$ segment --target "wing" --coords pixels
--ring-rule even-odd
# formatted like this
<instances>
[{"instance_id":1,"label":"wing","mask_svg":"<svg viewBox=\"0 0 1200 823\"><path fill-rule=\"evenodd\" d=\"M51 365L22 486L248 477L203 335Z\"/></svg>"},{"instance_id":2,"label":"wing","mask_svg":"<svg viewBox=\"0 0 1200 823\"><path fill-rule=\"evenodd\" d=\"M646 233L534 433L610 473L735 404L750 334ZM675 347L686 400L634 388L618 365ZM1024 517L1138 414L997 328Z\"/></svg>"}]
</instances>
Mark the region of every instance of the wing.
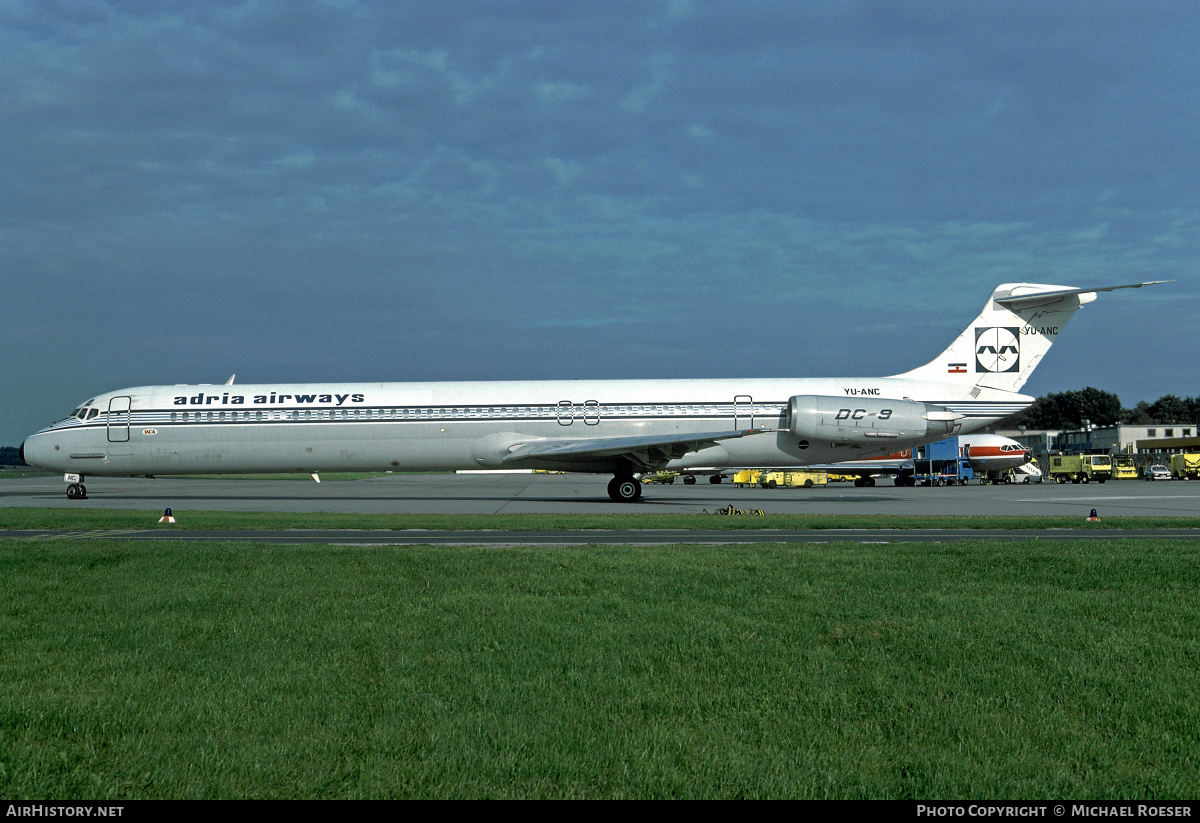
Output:
<instances>
[{"instance_id":1,"label":"wing","mask_svg":"<svg viewBox=\"0 0 1200 823\"><path fill-rule=\"evenodd\" d=\"M680 458L689 453L720 444L724 441L759 433L763 430L752 429L719 432L578 439L556 439L521 443L510 446L508 454L501 458L501 463L506 465L527 461L605 466L626 460L642 471L665 465L668 461Z\"/></svg>"},{"instance_id":2,"label":"wing","mask_svg":"<svg viewBox=\"0 0 1200 823\"><path fill-rule=\"evenodd\" d=\"M801 467L805 470L814 471L825 471L831 474L868 476L873 475L888 475L899 474L905 471L911 472L913 468L912 461L883 461L870 465L866 461L849 463L812 465Z\"/></svg>"}]
</instances>

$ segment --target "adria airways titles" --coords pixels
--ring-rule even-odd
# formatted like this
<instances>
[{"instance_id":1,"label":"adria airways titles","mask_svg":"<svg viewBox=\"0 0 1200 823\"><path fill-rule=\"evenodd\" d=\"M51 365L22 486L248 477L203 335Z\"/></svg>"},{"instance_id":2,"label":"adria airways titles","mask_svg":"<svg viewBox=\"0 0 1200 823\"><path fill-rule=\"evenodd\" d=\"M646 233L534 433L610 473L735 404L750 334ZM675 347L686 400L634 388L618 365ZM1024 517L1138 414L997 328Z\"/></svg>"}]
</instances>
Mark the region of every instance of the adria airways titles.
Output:
<instances>
[{"instance_id":1,"label":"adria airways titles","mask_svg":"<svg viewBox=\"0 0 1200 823\"><path fill-rule=\"evenodd\" d=\"M84 476L301 472L341 470L435 470L537 468L613 475L608 491L614 501L636 501L641 495L640 472L708 467L796 467L876 457L979 428L1024 409L1034 400L1018 392L1076 310L1097 298L1097 292L1140 287L1150 282L1087 289L1022 283L997 286L976 319L932 362L903 374L876 378L729 379L150 386L111 391L84 402L69 416L28 437L20 450L28 464L67 473L68 497L85 497Z\"/></svg>"}]
</instances>

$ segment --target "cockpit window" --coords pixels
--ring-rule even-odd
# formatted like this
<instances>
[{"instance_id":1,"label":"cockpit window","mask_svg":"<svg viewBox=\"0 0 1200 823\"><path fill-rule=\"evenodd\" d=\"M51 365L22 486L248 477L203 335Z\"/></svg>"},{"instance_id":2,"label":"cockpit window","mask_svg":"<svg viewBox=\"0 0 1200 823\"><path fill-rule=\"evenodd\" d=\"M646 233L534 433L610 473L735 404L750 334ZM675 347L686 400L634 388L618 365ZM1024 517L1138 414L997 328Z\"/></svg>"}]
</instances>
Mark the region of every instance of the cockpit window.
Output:
<instances>
[{"instance_id":1,"label":"cockpit window","mask_svg":"<svg viewBox=\"0 0 1200 823\"><path fill-rule=\"evenodd\" d=\"M88 415L89 420L95 417L99 414L99 409L93 408Z\"/></svg>"},{"instance_id":2,"label":"cockpit window","mask_svg":"<svg viewBox=\"0 0 1200 823\"><path fill-rule=\"evenodd\" d=\"M89 416L95 416L96 410L91 408L95 400L94 398L87 401L78 408L74 410L68 419L72 417L81 420L85 420L89 419Z\"/></svg>"}]
</instances>

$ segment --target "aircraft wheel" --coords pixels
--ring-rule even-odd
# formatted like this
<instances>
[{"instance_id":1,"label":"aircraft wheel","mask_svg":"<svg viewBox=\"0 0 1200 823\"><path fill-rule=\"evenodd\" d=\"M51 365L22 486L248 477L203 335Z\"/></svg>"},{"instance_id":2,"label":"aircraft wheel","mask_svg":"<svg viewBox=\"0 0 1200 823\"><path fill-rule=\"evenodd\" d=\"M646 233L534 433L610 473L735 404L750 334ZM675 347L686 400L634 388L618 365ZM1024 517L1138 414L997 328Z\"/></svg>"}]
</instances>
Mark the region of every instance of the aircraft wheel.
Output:
<instances>
[{"instance_id":1,"label":"aircraft wheel","mask_svg":"<svg viewBox=\"0 0 1200 823\"><path fill-rule=\"evenodd\" d=\"M75 483L69 485L67 489L67 498L74 500L87 498L85 486L81 483Z\"/></svg>"},{"instance_id":2,"label":"aircraft wheel","mask_svg":"<svg viewBox=\"0 0 1200 823\"><path fill-rule=\"evenodd\" d=\"M616 502L634 502L641 498L641 484L637 479L630 477L614 477L608 485L608 492L611 499Z\"/></svg>"},{"instance_id":3,"label":"aircraft wheel","mask_svg":"<svg viewBox=\"0 0 1200 823\"><path fill-rule=\"evenodd\" d=\"M709 479L710 484L720 484L722 481L722 475L712 475Z\"/></svg>"},{"instance_id":4,"label":"aircraft wheel","mask_svg":"<svg viewBox=\"0 0 1200 823\"><path fill-rule=\"evenodd\" d=\"M693 475L688 475L684 477L683 483L687 485L692 485L696 484L696 477Z\"/></svg>"}]
</instances>

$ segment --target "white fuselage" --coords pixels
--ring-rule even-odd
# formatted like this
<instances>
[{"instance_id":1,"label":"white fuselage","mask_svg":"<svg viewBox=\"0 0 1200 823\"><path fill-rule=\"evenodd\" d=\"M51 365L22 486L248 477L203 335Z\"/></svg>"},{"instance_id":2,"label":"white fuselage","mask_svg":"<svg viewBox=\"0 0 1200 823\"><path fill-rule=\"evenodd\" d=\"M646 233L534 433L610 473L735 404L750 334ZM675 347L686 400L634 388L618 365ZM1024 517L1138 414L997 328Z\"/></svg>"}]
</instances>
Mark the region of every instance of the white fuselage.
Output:
<instances>
[{"instance_id":1,"label":"white fuselage","mask_svg":"<svg viewBox=\"0 0 1200 823\"><path fill-rule=\"evenodd\" d=\"M22 443L21 455L30 464L67 473L69 499L87 498L82 475L259 473L358 470L548 469L614 474L607 491L615 502L634 502L642 495L636 473L658 469L806 466L875 457L975 430L1026 408L1034 399L1018 393L1076 310L1096 298L1096 292L1141 287L1144 283L1088 289L1011 282L995 288L976 317L941 354L916 369L888 377L869 378L400 383L258 385L139 387L100 395Z\"/></svg>"},{"instance_id":2,"label":"white fuselage","mask_svg":"<svg viewBox=\"0 0 1200 823\"><path fill-rule=\"evenodd\" d=\"M975 390L973 398L962 386L886 376L882 378L480 382L157 386L126 389L97 396L77 413L29 437L21 447L31 465L85 475L115 475L310 472L341 470L437 470L498 468L515 443L669 435L679 433L763 430L678 456L659 455L655 467L676 469L700 466L789 466L833 462L890 453L906 443L852 444L803 440L785 428L789 398L798 394L837 397L853 410L856 400L906 399L936 404L960 414L959 431L971 431L1027 407L1033 398L994 389ZM598 455L555 458L535 457L504 463L504 468L550 468L610 473L614 463Z\"/></svg>"}]
</instances>

